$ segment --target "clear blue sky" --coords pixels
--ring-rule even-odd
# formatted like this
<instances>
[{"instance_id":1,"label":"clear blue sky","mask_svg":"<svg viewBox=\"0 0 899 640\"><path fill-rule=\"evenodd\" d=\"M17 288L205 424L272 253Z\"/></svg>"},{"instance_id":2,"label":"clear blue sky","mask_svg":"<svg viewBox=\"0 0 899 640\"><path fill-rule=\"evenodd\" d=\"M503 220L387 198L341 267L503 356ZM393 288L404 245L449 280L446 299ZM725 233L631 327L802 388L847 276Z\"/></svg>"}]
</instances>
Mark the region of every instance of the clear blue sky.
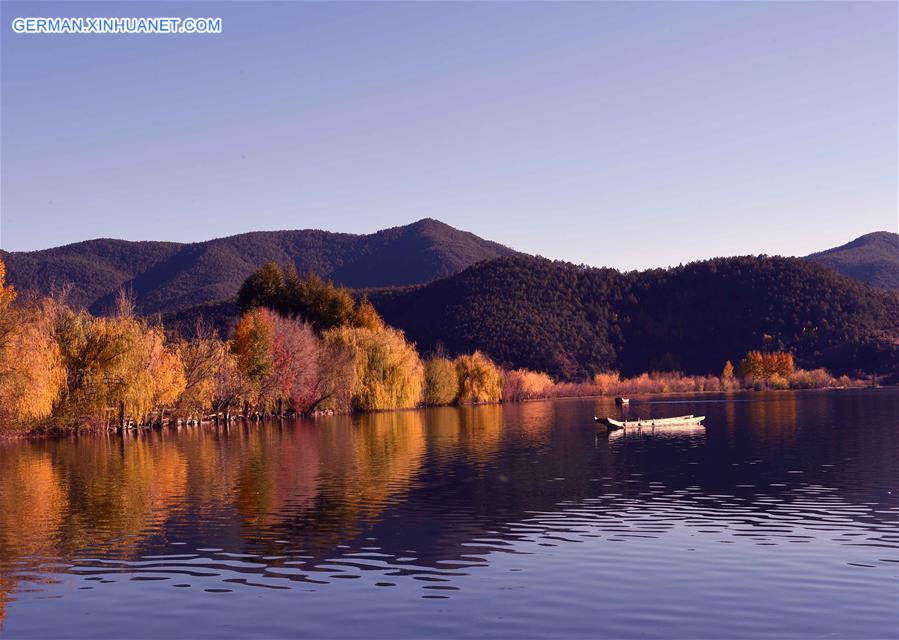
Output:
<instances>
[{"instance_id":1,"label":"clear blue sky","mask_svg":"<svg viewBox=\"0 0 899 640\"><path fill-rule=\"evenodd\" d=\"M897 4L892 2L616 3L305 3L295 2L111 3L4 3L2 7L2 142L0 247L11 250L43 248L95 237L194 241L252 230L310 228L364 233L429 216L527 252L579 262L628 268L665 265L711 256L753 253L808 254L874 230L897 230ZM222 16L223 35L26 36L11 32L13 16Z\"/></svg>"}]
</instances>

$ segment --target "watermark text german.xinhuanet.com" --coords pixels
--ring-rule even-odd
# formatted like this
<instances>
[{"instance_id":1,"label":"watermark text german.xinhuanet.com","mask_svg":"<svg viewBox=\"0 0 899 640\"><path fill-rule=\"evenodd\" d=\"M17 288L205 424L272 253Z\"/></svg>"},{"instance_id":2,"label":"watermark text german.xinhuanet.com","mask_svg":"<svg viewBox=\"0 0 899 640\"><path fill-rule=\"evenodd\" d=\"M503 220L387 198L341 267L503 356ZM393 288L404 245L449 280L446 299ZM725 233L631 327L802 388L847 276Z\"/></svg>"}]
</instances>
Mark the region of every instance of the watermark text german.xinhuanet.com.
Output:
<instances>
[{"instance_id":1,"label":"watermark text german.xinhuanet.com","mask_svg":"<svg viewBox=\"0 0 899 640\"><path fill-rule=\"evenodd\" d=\"M11 24L13 32L21 34L203 34L217 34L222 32L222 19L217 17L44 17L17 17L12 20Z\"/></svg>"}]
</instances>

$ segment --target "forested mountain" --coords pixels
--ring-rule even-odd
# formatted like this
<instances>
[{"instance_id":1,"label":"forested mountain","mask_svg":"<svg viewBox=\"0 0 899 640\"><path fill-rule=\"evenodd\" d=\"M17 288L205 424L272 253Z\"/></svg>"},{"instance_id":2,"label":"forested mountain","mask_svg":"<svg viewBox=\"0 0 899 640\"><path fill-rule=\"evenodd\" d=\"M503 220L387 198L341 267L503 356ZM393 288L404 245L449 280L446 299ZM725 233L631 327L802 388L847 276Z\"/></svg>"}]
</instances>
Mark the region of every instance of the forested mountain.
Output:
<instances>
[{"instance_id":1,"label":"forested mountain","mask_svg":"<svg viewBox=\"0 0 899 640\"><path fill-rule=\"evenodd\" d=\"M144 313L171 311L190 306L219 301L234 296L245 278L266 263L273 261L283 265L294 264L300 273L312 272L349 287L378 287L424 283L454 274L473 263L515 253L510 249L431 219L425 219L409 225L388 229L366 236L314 230L255 232L197 243L137 242L103 239L88 241L41 251L0 253L7 265L9 281L21 292L46 294L65 286L70 287L69 302L97 313L106 312L122 286L133 290L138 311Z\"/></svg>"},{"instance_id":2,"label":"forested mountain","mask_svg":"<svg viewBox=\"0 0 899 640\"><path fill-rule=\"evenodd\" d=\"M55 294L64 288L69 289L67 300L75 306L86 308L139 275L173 257L184 246L178 243L158 242L134 242L110 239L97 239L45 250L29 252L0 252L0 256L7 265L7 279L21 293Z\"/></svg>"},{"instance_id":3,"label":"forested mountain","mask_svg":"<svg viewBox=\"0 0 899 640\"><path fill-rule=\"evenodd\" d=\"M476 265L455 276L423 286L368 293L387 322L405 330L425 353L441 346L452 354L481 349L505 366L546 371L560 378L579 379L605 369L617 369L627 374L655 369L680 370L689 373L719 372L725 360L737 361L751 349L783 349L793 351L801 367L825 366L838 373L862 370L888 372L899 366L899 295L871 288L808 261L792 258L744 257L707 260L672 269L625 273L518 255Z\"/></svg>"},{"instance_id":4,"label":"forested mountain","mask_svg":"<svg viewBox=\"0 0 899 640\"><path fill-rule=\"evenodd\" d=\"M810 255L808 259L830 267L846 275L880 288L899 290L899 234L882 231L864 235L851 242L841 246Z\"/></svg>"},{"instance_id":5,"label":"forested mountain","mask_svg":"<svg viewBox=\"0 0 899 640\"><path fill-rule=\"evenodd\" d=\"M580 377L615 366L616 360L615 345L620 342L618 322L615 313L627 291L628 277L613 269L594 269L538 258L521 257L500 259L472 267L453 277L435 282L428 286L397 290L369 292L370 299L389 324L403 329L425 354L441 345L453 354L481 349L501 364L548 372L565 377Z\"/></svg>"}]
</instances>

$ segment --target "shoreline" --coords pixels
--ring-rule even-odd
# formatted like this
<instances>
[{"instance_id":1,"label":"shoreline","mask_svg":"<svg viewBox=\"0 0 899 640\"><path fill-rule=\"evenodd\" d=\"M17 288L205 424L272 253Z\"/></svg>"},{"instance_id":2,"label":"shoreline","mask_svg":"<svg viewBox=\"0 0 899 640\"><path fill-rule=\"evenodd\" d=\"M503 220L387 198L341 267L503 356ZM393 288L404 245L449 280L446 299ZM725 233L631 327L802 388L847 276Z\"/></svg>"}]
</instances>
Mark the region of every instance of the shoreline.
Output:
<instances>
[{"instance_id":1,"label":"shoreline","mask_svg":"<svg viewBox=\"0 0 899 640\"><path fill-rule=\"evenodd\" d=\"M229 422L209 420L184 424L146 425L122 428L54 428L30 430L23 430L0 428L0 446L9 442L34 441L87 436L136 434L150 431L167 432L198 428L244 426L301 420L316 421L323 418L346 417L451 408L460 409L471 407L514 405L540 402L607 399L612 400L617 396L606 394L592 394L523 399L514 401L486 402L443 405L423 405L417 407L341 413L330 413L312 416L273 416L256 419L233 419ZM681 396L701 396L718 395L722 396L753 395L764 393L784 393L858 391L899 391L899 386L851 386L847 387L827 387L803 389L735 389L723 391L680 391L631 394L626 397L644 401L654 398L671 398Z\"/></svg>"}]
</instances>

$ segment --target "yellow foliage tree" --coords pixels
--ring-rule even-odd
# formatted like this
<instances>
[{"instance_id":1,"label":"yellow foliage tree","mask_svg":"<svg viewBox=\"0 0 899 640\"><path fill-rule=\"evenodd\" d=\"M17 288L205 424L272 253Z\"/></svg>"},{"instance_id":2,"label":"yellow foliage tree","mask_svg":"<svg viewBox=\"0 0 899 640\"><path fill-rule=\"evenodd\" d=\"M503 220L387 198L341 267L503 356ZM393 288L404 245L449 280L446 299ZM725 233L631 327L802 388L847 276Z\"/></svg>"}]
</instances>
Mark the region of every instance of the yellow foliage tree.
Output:
<instances>
[{"instance_id":1,"label":"yellow foliage tree","mask_svg":"<svg viewBox=\"0 0 899 640\"><path fill-rule=\"evenodd\" d=\"M765 372L766 377L770 378L777 376L780 378L789 378L795 369L795 362L792 354L785 352L775 352L764 354Z\"/></svg>"},{"instance_id":2,"label":"yellow foliage tree","mask_svg":"<svg viewBox=\"0 0 899 640\"><path fill-rule=\"evenodd\" d=\"M178 402L178 412L185 417L198 417L201 412L211 407L214 401L216 372L221 368L223 356L226 350L224 342L200 329L195 336L180 343L178 349L183 368L185 380L185 388Z\"/></svg>"},{"instance_id":3,"label":"yellow foliage tree","mask_svg":"<svg viewBox=\"0 0 899 640\"><path fill-rule=\"evenodd\" d=\"M15 299L16 293L13 287L5 284L5 264L0 258L0 345L1 347L6 337L12 329L15 323L10 306Z\"/></svg>"},{"instance_id":4,"label":"yellow foliage tree","mask_svg":"<svg viewBox=\"0 0 899 640\"><path fill-rule=\"evenodd\" d=\"M421 402L424 385L424 368L414 346L407 342L402 332L388 327L377 329L345 327L338 327L325 334L326 342L346 349L351 353L354 375L351 396L352 407L357 410L379 410L409 408L415 407Z\"/></svg>"},{"instance_id":5,"label":"yellow foliage tree","mask_svg":"<svg viewBox=\"0 0 899 640\"><path fill-rule=\"evenodd\" d=\"M733 379L734 375L734 368L732 363L728 360L725 364L722 371L721 378L724 380L729 380Z\"/></svg>"},{"instance_id":6,"label":"yellow foliage tree","mask_svg":"<svg viewBox=\"0 0 899 640\"><path fill-rule=\"evenodd\" d=\"M620 375L616 370L611 372L600 372L594 375L594 383L598 389L600 395L606 395L615 392L621 380Z\"/></svg>"},{"instance_id":7,"label":"yellow foliage tree","mask_svg":"<svg viewBox=\"0 0 899 640\"><path fill-rule=\"evenodd\" d=\"M161 328L153 328L145 336L145 345L147 361L147 371L152 389L151 402L151 407L156 410L162 410L174 406L186 388L186 379L183 360L177 347L173 347L166 344L164 334Z\"/></svg>"},{"instance_id":8,"label":"yellow foliage tree","mask_svg":"<svg viewBox=\"0 0 899 640\"><path fill-rule=\"evenodd\" d=\"M66 383L57 417L60 422L73 425L85 422L108 425L128 421L145 422L150 414L163 407L173 405L185 388L186 383L181 359L176 350L166 344L162 327L150 327L145 321L130 315L125 304L120 305L120 316L95 318L84 312L75 312L61 305L55 305L54 333L66 371Z\"/></svg>"},{"instance_id":9,"label":"yellow foliage tree","mask_svg":"<svg viewBox=\"0 0 899 640\"><path fill-rule=\"evenodd\" d=\"M152 353L162 342L162 330L150 329L141 321L128 315L111 318L91 318L92 332L103 347L108 359L98 361L92 386L100 391L103 407L108 411L118 409L118 420L129 419L142 423L155 406L156 385L150 368Z\"/></svg>"},{"instance_id":10,"label":"yellow foliage tree","mask_svg":"<svg viewBox=\"0 0 899 640\"><path fill-rule=\"evenodd\" d=\"M765 361L762 353L758 351L750 351L741 362L739 368L739 373L741 377L748 378L753 380L765 378Z\"/></svg>"},{"instance_id":11,"label":"yellow foliage tree","mask_svg":"<svg viewBox=\"0 0 899 640\"><path fill-rule=\"evenodd\" d=\"M488 402L499 402L502 398L502 375L497 366L484 354L476 350L473 354L459 356L455 361L459 378L460 390L458 400L461 403Z\"/></svg>"},{"instance_id":12,"label":"yellow foliage tree","mask_svg":"<svg viewBox=\"0 0 899 640\"><path fill-rule=\"evenodd\" d=\"M425 385L424 400L425 404L435 406L453 404L459 392L459 380L455 364L447 358L439 356L434 356L428 360L425 366Z\"/></svg>"},{"instance_id":13,"label":"yellow foliage tree","mask_svg":"<svg viewBox=\"0 0 899 640\"><path fill-rule=\"evenodd\" d=\"M771 380L777 378L776 383L781 384L782 379L788 379L795 369L795 362L792 353L782 352L763 353L758 351L750 351L740 364L739 372L742 377L754 380Z\"/></svg>"},{"instance_id":14,"label":"yellow foliage tree","mask_svg":"<svg viewBox=\"0 0 899 640\"><path fill-rule=\"evenodd\" d=\"M5 262L0 258L0 312L6 309L12 302L16 298L16 294L13 286L5 283Z\"/></svg>"},{"instance_id":15,"label":"yellow foliage tree","mask_svg":"<svg viewBox=\"0 0 899 640\"><path fill-rule=\"evenodd\" d=\"M549 394L554 384L552 378L546 373L532 371L524 369L503 372L503 386L502 397L504 402L512 402L544 398Z\"/></svg>"},{"instance_id":16,"label":"yellow foliage tree","mask_svg":"<svg viewBox=\"0 0 899 640\"><path fill-rule=\"evenodd\" d=\"M239 409L242 403L246 408L252 399L254 392L258 392L258 386L254 388L250 380L242 373L236 357L230 349L221 349L220 358L214 374L214 379L212 409L215 413L221 412L228 413L233 409Z\"/></svg>"},{"instance_id":17,"label":"yellow foliage tree","mask_svg":"<svg viewBox=\"0 0 899 640\"><path fill-rule=\"evenodd\" d=\"M251 383L261 387L262 381L271 373L274 331L271 313L264 309L256 308L243 314L236 325L231 345L231 351L235 355L239 369Z\"/></svg>"},{"instance_id":18,"label":"yellow foliage tree","mask_svg":"<svg viewBox=\"0 0 899 640\"><path fill-rule=\"evenodd\" d=\"M7 306L0 311L8 325L0 344L0 426L28 427L50 416L61 395L65 379L65 372L59 347L54 337L51 323L44 307L37 306L13 310Z\"/></svg>"},{"instance_id":19,"label":"yellow foliage tree","mask_svg":"<svg viewBox=\"0 0 899 640\"><path fill-rule=\"evenodd\" d=\"M360 328L366 328L376 330L380 329L384 327L384 321L370 302L364 296L353 312L352 326Z\"/></svg>"}]
</instances>

